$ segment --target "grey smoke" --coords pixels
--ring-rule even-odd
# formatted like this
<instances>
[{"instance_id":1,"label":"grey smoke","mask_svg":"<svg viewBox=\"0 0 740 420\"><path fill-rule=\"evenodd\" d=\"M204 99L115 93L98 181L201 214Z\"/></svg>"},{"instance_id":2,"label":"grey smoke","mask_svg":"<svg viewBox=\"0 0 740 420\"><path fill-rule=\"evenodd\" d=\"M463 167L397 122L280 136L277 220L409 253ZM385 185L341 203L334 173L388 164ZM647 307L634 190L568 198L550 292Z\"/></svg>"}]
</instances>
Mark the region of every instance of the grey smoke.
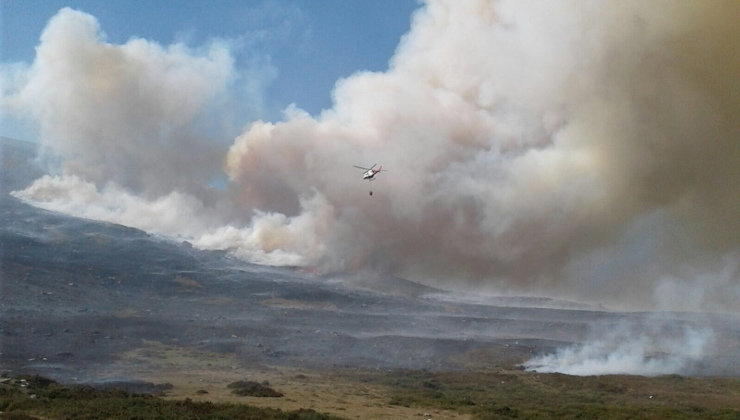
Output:
<instances>
[{"instance_id":1,"label":"grey smoke","mask_svg":"<svg viewBox=\"0 0 740 420\"><path fill-rule=\"evenodd\" d=\"M552 2L428 0L418 12L385 72L356 74L336 83L333 108L313 117L292 106L280 122L255 121L225 152L196 136L199 114L226 91L235 70L229 51L216 42L202 52L135 39L122 46L102 43L93 17L64 9L49 23L25 82L4 100L38 120L49 146L66 156L63 174L43 179L16 195L40 206L188 238L200 247L225 249L263 263L314 266L326 271L343 272L369 268L449 288L476 288L600 301L614 306L679 308L680 303L664 297L690 294L690 309L728 311L740 310L740 217L740 143L737 116L740 112L740 58L734 43L740 34L734 18L740 14L737 1L691 2ZM202 192L218 161L231 179L226 192L210 196ZM369 186L350 165L377 162L392 170Z\"/></svg>"},{"instance_id":2,"label":"grey smoke","mask_svg":"<svg viewBox=\"0 0 740 420\"><path fill-rule=\"evenodd\" d=\"M671 374L681 374L698 371L696 367L708 354L708 347L713 344L714 334L710 328L694 326L677 326L665 321L653 320L649 322L632 322L626 321L614 326L602 327L602 331L595 331L587 342L560 349L554 353L537 356L525 362L523 366L528 370L540 372L556 372L580 376L618 374L634 374L652 376Z\"/></svg>"}]
</instances>

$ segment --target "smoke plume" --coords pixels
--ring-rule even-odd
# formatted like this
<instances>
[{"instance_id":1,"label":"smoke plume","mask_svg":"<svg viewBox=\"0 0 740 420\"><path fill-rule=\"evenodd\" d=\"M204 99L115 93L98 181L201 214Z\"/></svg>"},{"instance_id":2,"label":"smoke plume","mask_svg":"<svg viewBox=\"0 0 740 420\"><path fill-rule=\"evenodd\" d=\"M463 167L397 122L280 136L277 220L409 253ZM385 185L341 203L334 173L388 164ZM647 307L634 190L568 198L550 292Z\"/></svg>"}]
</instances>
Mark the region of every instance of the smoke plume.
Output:
<instances>
[{"instance_id":1,"label":"smoke plume","mask_svg":"<svg viewBox=\"0 0 740 420\"><path fill-rule=\"evenodd\" d=\"M470 287L591 300L622 306L679 305L666 297L695 291L691 309L738 310L740 299L740 217L740 142L737 116L740 112L740 56L737 51L739 3L733 0L708 2L466 1L429 0L419 9L385 72L360 72L336 83L332 107L316 117L290 106L280 122L254 121L226 152L197 135L205 109L225 94L235 71L229 49L218 43L197 51L178 44L167 48L136 38L121 46L103 43L93 17L65 8L49 22L24 83L4 100L40 123L46 145L65 156L63 174L43 179L16 195L40 206L188 238L200 247L225 249L262 263L315 266L325 271L342 272L370 268L449 288ZM390 170L368 185L352 166L377 163ZM206 188L220 162L229 179L228 188L217 193Z\"/></svg>"},{"instance_id":2,"label":"smoke plume","mask_svg":"<svg viewBox=\"0 0 740 420\"><path fill-rule=\"evenodd\" d=\"M77 175L98 185L114 182L137 193L164 195L174 189L193 189L219 169L222 151L199 130L196 124L209 103L217 102L236 75L227 44L218 42L194 52L180 43L166 48L142 39L133 38L124 45L107 44L95 17L66 8L52 18L42 34L36 53L36 58L26 75L27 80L16 93L5 100L6 107L38 122L41 130L43 144L50 152L63 156L63 173Z\"/></svg>"},{"instance_id":3,"label":"smoke plume","mask_svg":"<svg viewBox=\"0 0 740 420\"><path fill-rule=\"evenodd\" d=\"M547 373L554 372L583 376L615 374L635 374L651 376L683 373L694 370L706 355L706 348L712 344L713 334L711 329L685 326L681 329L663 322L625 322L609 329L608 332L600 331L588 342L557 350L555 353L538 356L524 363L524 367L528 370Z\"/></svg>"}]
</instances>

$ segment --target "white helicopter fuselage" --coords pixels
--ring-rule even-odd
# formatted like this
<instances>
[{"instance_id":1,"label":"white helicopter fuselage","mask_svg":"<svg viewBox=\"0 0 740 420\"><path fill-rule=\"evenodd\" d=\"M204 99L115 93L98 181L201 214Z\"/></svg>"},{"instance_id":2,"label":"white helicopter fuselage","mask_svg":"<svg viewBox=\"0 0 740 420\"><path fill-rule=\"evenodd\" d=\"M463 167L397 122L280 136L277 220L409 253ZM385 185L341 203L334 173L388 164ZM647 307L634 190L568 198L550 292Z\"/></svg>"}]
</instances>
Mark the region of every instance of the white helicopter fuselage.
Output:
<instances>
[{"instance_id":1,"label":"white helicopter fuselage","mask_svg":"<svg viewBox=\"0 0 740 420\"><path fill-rule=\"evenodd\" d=\"M369 180L373 180L375 175L377 172L373 170L369 170L363 174L363 179Z\"/></svg>"},{"instance_id":2,"label":"white helicopter fuselage","mask_svg":"<svg viewBox=\"0 0 740 420\"><path fill-rule=\"evenodd\" d=\"M360 169L362 169L366 172L363 172L363 179L366 180L370 181L374 180L374 176L382 171L382 166L378 167L378 169L374 169L376 165L377 164L373 164L370 168L354 165L353 166Z\"/></svg>"}]
</instances>

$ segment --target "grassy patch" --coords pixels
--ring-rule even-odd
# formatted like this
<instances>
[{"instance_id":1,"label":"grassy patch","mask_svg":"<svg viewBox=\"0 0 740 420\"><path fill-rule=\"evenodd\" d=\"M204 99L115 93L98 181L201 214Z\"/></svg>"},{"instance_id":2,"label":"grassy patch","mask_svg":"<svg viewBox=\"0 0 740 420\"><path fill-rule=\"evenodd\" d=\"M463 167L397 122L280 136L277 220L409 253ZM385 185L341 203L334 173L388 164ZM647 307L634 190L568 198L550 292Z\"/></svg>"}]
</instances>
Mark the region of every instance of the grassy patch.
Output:
<instances>
[{"instance_id":1,"label":"grassy patch","mask_svg":"<svg viewBox=\"0 0 740 420\"><path fill-rule=\"evenodd\" d=\"M740 418L740 380L725 378L687 378L674 375L654 378L621 375L584 377L499 370L487 372L429 372L409 371L363 376L363 380L384 384L388 389L390 404L407 407L432 407L470 414L477 418L615 418L736 419Z\"/></svg>"},{"instance_id":2,"label":"grassy patch","mask_svg":"<svg viewBox=\"0 0 740 420\"><path fill-rule=\"evenodd\" d=\"M316 411L303 409L291 411L267 408L261 408L240 404L215 404L211 402L195 402L189 399L178 401L165 400L151 395L131 394L123 390L111 389L101 390L86 386L65 386L45 378L32 376L13 378L0 385L0 419L27 419L31 418L106 419L251 419L294 419L299 420L332 419L337 418Z\"/></svg>"},{"instance_id":3,"label":"grassy patch","mask_svg":"<svg viewBox=\"0 0 740 420\"><path fill-rule=\"evenodd\" d=\"M375 412L376 417L401 418L416 418L420 413L442 411L448 414L460 413L483 419L536 418L599 418L618 419L637 418L660 419L740 419L740 379L724 378L690 378L673 375L652 378L622 375L581 377L558 374L542 374L503 369L481 372L462 371L448 372L404 371L393 372L365 371L331 371L309 376L292 374L286 376L297 384L309 382L313 397L306 397L299 388L291 388L291 381L279 383L289 392L291 400L284 398L259 400L260 405L283 408L259 408L243 404L168 400L149 395L135 394L118 389L103 389L64 386L44 378L32 376L4 379L0 386L0 418L59 418L82 419L105 418L155 418L316 419L332 418L312 410L297 410L298 407L326 407L333 410L343 410L339 415L365 414L372 404L366 399L353 400L352 404L344 403L354 395L376 395L378 407L391 408ZM270 388L268 383L243 380L230 383L229 389L259 394ZM213 392L225 390L222 382ZM188 395L199 394L194 387Z\"/></svg>"}]
</instances>

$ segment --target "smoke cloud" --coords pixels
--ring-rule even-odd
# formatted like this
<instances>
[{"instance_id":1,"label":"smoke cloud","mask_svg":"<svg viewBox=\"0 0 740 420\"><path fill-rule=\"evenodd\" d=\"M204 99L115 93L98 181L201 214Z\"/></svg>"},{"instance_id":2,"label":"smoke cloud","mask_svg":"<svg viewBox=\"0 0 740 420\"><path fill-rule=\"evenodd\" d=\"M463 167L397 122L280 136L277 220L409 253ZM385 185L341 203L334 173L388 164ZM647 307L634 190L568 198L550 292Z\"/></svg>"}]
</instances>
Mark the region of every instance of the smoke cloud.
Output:
<instances>
[{"instance_id":1,"label":"smoke cloud","mask_svg":"<svg viewBox=\"0 0 740 420\"><path fill-rule=\"evenodd\" d=\"M222 151L198 128L199 118L209 105L223 99L230 84L236 77L233 60L225 42L216 42L195 52L180 43L166 48L143 39L133 38L124 45L107 44L95 17L66 8L52 18L41 35L35 61L26 74L26 82L4 99L5 108L37 121L40 127L43 145L51 152L62 156L64 173L77 175L98 185L113 182L137 192L149 194L163 194L175 189L192 189L219 170Z\"/></svg>"},{"instance_id":2,"label":"smoke cloud","mask_svg":"<svg viewBox=\"0 0 740 420\"><path fill-rule=\"evenodd\" d=\"M734 16L740 15L740 4L733 0L709 2L461 1L429 0L413 17L411 30L401 41L385 72L360 72L337 82L333 95L334 106L315 117L291 106L279 122L254 121L226 151L197 135L204 111L226 93L236 71L227 47L218 43L194 52L181 44L165 48L137 38L123 45L105 44L93 17L66 8L51 20L41 39L36 59L18 90L3 99L40 122L46 145L65 156L63 174L42 179L16 195L36 205L187 238L200 247L224 249L262 263L313 266L330 273L370 268L449 288L470 287L598 301L616 306L680 308L670 297L694 290L691 309L740 310L740 218L740 143L737 116L740 112L740 59L734 41L740 34ZM369 185L352 166L377 163L391 170ZM221 164L229 179L227 189L215 191L206 187Z\"/></svg>"},{"instance_id":3,"label":"smoke cloud","mask_svg":"<svg viewBox=\"0 0 740 420\"><path fill-rule=\"evenodd\" d=\"M708 346L712 344L714 336L711 329L685 326L681 328L675 326L671 327L666 322L625 322L610 329L605 335L603 331L587 343L564 348L553 353L536 357L524 363L524 367L528 370L547 373L556 372L581 376L619 374L635 374L651 376L684 373L693 369L706 355Z\"/></svg>"}]
</instances>

